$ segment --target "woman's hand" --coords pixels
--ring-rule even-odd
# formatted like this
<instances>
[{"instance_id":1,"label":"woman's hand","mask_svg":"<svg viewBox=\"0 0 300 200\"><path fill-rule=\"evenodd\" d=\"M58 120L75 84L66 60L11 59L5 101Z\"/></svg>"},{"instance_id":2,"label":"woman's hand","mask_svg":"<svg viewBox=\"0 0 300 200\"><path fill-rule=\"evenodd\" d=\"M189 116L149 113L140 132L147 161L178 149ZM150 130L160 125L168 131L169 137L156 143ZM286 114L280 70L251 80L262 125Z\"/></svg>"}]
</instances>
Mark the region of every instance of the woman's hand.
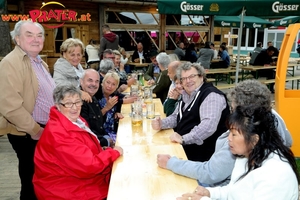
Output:
<instances>
[{"instance_id":1,"label":"woman's hand","mask_svg":"<svg viewBox=\"0 0 300 200\"><path fill-rule=\"evenodd\" d=\"M137 80L133 77L129 78L127 81L127 85L130 86L136 83Z\"/></svg>"},{"instance_id":2,"label":"woman's hand","mask_svg":"<svg viewBox=\"0 0 300 200\"><path fill-rule=\"evenodd\" d=\"M118 88L118 92L122 93L124 91L128 88L128 85L124 84L120 85L120 87Z\"/></svg>"},{"instance_id":3,"label":"woman's hand","mask_svg":"<svg viewBox=\"0 0 300 200\"><path fill-rule=\"evenodd\" d=\"M115 106L117 104L118 100L118 96L116 96L109 98L109 100L107 102L106 106L105 107L109 110L113 108L113 106Z\"/></svg>"},{"instance_id":4,"label":"woman's hand","mask_svg":"<svg viewBox=\"0 0 300 200\"><path fill-rule=\"evenodd\" d=\"M197 187L194 192L195 193L187 193L182 195L182 197L179 197L175 199L177 200L199 200L203 197L210 197L210 191L205 188L201 186L197 186Z\"/></svg>"},{"instance_id":5,"label":"woman's hand","mask_svg":"<svg viewBox=\"0 0 300 200\"><path fill-rule=\"evenodd\" d=\"M113 149L118 151L120 154L121 157L123 155L123 151L122 147L118 146L115 146Z\"/></svg>"},{"instance_id":6,"label":"woman's hand","mask_svg":"<svg viewBox=\"0 0 300 200\"><path fill-rule=\"evenodd\" d=\"M159 167L166 169L167 168L167 164L168 160L172 157L170 155L166 154L158 154L157 157L157 163Z\"/></svg>"},{"instance_id":7,"label":"woman's hand","mask_svg":"<svg viewBox=\"0 0 300 200\"><path fill-rule=\"evenodd\" d=\"M115 112L115 119L123 119L124 117L122 114L117 112L116 114Z\"/></svg>"},{"instance_id":8,"label":"woman's hand","mask_svg":"<svg viewBox=\"0 0 300 200\"><path fill-rule=\"evenodd\" d=\"M172 99L177 100L179 98L180 94L176 89L177 88L172 88L169 93L168 96L171 100Z\"/></svg>"},{"instance_id":9,"label":"woman's hand","mask_svg":"<svg viewBox=\"0 0 300 200\"><path fill-rule=\"evenodd\" d=\"M125 71L124 68L124 64L120 63L119 70L121 71Z\"/></svg>"},{"instance_id":10,"label":"woman's hand","mask_svg":"<svg viewBox=\"0 0 300 200\"><path fill-rule=\"evenodd\" d=\"M90 103L91 101L92 103L92 97L86 92L81 90L82 100L83 100Z\"/></svg>"},{"instance_id":11,"label":"woman's hand","mask_svg":"<svg viewBox=\"0 0 300 200\"><path fill-rule=\"evenodd\" d=\"M154 85L155 84L155 80L152 79L148 81L147 84L150 85Z\"/></svg>"}]
</instances>

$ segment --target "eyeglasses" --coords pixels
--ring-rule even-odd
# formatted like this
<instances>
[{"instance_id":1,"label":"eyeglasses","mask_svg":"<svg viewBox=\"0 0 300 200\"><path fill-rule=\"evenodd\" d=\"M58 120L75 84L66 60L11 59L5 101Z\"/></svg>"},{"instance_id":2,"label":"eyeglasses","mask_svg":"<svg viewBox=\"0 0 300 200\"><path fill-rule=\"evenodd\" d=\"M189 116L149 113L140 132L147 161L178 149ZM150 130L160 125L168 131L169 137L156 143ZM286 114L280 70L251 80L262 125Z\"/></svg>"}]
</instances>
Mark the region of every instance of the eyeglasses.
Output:
<instances>
[{"instance_id":1,"label":"eyeglasses","mask_svg":"<svg viewBox=\"0 0 300 200\"><path fill-rule=\"evenodd\" d=\"M183 77L179 80L182 82L186 82L187 80L191 80L195 78L196 76L200 76L200 74L193 74L187 77Z\"/></svg>"},{"instance_id":2,"label":"eyeglasses","mask_svg":"<svg viewBox=\"0 0 300 200\"><path fill-rule=\"evenodd\" d=\"M78 101L74 103L73 102L61 103L60 104L66 108L72 108L74 104L77 108L78 107L82 106L82 103L83 105L82 101Z\"/></svg>"}]
</instances>

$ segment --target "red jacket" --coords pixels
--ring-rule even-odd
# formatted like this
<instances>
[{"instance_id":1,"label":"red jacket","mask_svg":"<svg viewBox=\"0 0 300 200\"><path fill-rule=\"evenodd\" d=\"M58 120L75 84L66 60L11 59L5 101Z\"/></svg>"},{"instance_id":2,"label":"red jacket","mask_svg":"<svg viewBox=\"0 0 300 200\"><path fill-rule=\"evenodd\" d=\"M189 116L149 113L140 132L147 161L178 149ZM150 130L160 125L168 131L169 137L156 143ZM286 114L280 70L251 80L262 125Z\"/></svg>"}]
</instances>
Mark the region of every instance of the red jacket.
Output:
<instances>
[{"instance_id":1,"label":"red jacket","mask_svg":"<svg viewBox=\"0 0 300 200\"><path fill-rule=\"evenodd\" d=\"M92 199L99 200L107 197L110 176L113 162L120 156L119 152L110 148L103 151L97 138L93 135L75 125L53 106L50 111L50 118L38 143L35 152L34 160L35 164L35 172L33 180L35 192L38 198L43 200L56 199L54 200L65 199L78 199L83 200Z\"/></svg>"}]
</instances>

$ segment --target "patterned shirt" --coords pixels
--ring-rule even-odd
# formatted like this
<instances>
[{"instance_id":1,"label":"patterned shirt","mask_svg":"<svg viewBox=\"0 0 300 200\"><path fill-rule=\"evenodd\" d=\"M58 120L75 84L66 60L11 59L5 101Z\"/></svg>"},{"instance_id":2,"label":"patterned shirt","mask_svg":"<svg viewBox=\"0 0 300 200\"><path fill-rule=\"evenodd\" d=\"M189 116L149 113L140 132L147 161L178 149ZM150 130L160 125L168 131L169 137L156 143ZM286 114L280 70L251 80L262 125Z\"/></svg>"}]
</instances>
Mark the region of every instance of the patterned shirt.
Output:
<instances>
[{"instance_id":1,"label":"patterned shirt","mask_svg":"<svg viewBox=\"0 0 300 200\"><path fill-rule=\"evenodd\" d=\"M53 95L53 91L56 86L54 81L50 74L45 68L42 64L41 58L39 56L37 57L38 61L34 61L31 57L31 63L37 77L38 83L38 92L34 108L32 115L34 120L38 123L46 125L45 124L48 122L50 109L54 104Z\"/></svg>"},{"instance_id":2,"label":"patterned shirt","mask_svg":"<svg viewBox=\"0 0 300 200\"><path fill-rule=\"evenodd\" d=\"M226 99L222 95L212 92L205 98L199 108L200 124L194 127L190 132L185 134L183 138L186 144L194 144L194 143L199 145L203 144L203 141L212 135L216 131L222 112L226 107ZM179 104L175 107L175 111L171 115L164 119L162 119L162 129L176 128L177 124L177 116L179 113ZM192 103L197 93L201 86L195 90L190 96L184 91L182 95L182 99L185 104L183 110L185 111L188 106Z\"/></svg>"}]
</instances>

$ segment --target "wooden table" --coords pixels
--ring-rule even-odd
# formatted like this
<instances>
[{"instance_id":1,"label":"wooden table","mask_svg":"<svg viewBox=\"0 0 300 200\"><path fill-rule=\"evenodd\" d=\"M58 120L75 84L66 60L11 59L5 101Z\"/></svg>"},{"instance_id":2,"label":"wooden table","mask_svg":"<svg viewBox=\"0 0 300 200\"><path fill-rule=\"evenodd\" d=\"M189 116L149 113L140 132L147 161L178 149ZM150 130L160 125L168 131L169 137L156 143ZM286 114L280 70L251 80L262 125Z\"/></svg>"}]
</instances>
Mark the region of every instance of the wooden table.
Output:
<instances>
[{"instance_id":1,"label":"wooden table","mask_svg":"<svg viewBox=\"0 0 300 200\"><path fill-rule=\"evenodd\" d=\"M259 70L270 69L276 69L277 66L275 65L261 66L257 66L249 65L247 66L243 66L241 67L242 71L242 80L244 80L245 74L245 70L251 71L255 71L256 74L255 75L256 80L258 77L258 72ZM294 69L296 65L295 63L288 63L288 64L287 72L292 76L294 76L295 69Z\"/></svg>"},{"instance_id":2,"label":"wooden table","mask_svg":"<svg viewBox=\"0 0 300 200\"><path fill-rule=\"evenodd\" d=\"M133 66L134 66L134 70L138 69L136 68L141 68L148 67L150 63L141 63L137 62L139 63L132 62L128 62L127 64Z\"/></svg>"},{"instance_id":3,"label":"wooden table","mask_svg":"<svg viewBox=\"0 0 300 200\"><path fill-rule=\"evenodd\" d=\"M175 199L188 191L192 192L197 186L197 182L195 180L178 175L170 171L158 167L156 162L157 154L162 153L167 153L186 160L186 157L184 151L181 145L177 144L171 145L130 145L122 146L124 151L124 155L115 161L113 166L108 195L107 200L119 200L123 199L130 200L168 200Z\"/></svg>"},{"instance_id":4,"label":"wooden table","mask_svg":"<svg viewBox=\"0 0 300 200\"><path fill-rule=\"evenodd\" d=\"M236 69L234 68L228 67L230 68L223 68L207 69L205 70L205 74L216 74L215 81L216 86L217 84L217 83L219 80L219 76L220 74L223 75L225 74L226 75L226 79L229 85L230 81L230 75L231 73L235 73L236 71Z\"/></svg>"},{"instance_id":5,"label":"wooden table","mask_svg":"<svg viewBox=\"0 0 300 200\"><path fill-rule=\"evenodd\" d=\"M134 200L149 199L154 200L175 199L188 191L192 191L198 186L197 181L183 176L180 176L168 170L158 167L156 160L157 158L157 154L163 153L176 156L181 159L187 159L184 150L180 144L171 142L169 137L174 131L171 129L159 131L152 130L151 123L152 120L144 118L143 121L143 126L132 126L129 114L131 111L131 104L123 104L121 112L125 117L119 122L119 125L116 144L122 147L124 151L124 154L114 162L107 199L112 200L127 199ZM160 99L152 99L156 107L156 111L163 119L165 116Z\"/></svg>"}]
</instances>

